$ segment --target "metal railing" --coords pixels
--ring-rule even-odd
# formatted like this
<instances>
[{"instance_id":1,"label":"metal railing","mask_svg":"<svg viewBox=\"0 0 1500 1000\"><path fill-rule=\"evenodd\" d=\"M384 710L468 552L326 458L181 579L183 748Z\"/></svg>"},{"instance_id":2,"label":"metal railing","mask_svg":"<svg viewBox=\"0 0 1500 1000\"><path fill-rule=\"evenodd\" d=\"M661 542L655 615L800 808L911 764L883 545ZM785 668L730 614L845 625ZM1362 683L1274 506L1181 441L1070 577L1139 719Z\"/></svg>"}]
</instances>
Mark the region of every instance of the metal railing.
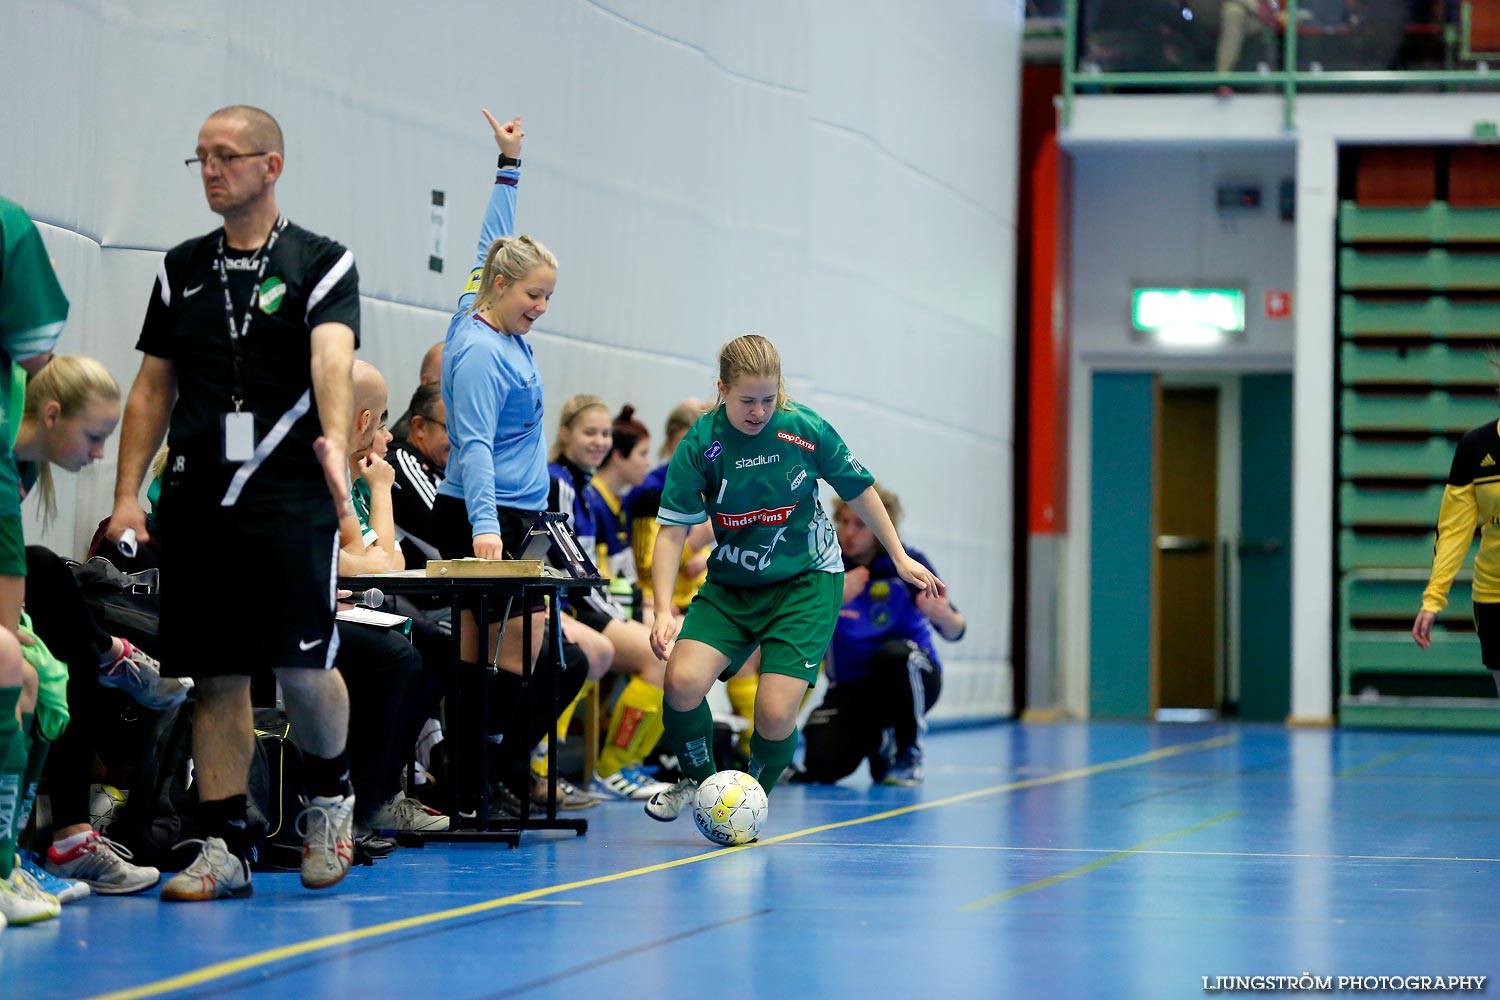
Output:
<instances>
[{"instance_id":1,"label":"metal railing","mask_svg":"<svg viewBox=\"0 0 1500 1000\"><path fill-rule=\"evenodd\" d=\"M1297 94L1311 91L1500 89L1500 71L1491 72L1487 60L1495 60L1500 70L1500 53L1477 51L1472 43L1473 4L1447 5L1435 21L1410 23L1406 20L1407 4L1393 0L1360 8L1339 6L1344 17L1330 17L1326 0L1315 11L1306 0L1209 0L1199 4L1145 0L1066 0L1063 48L1063 126L1070 124L1074 96L1079 93L1219 91L1223 93L1278 93L1283 97L1285 125L1294 127ZM1221 69L1225 9L1236 6L1242 37L1260 54L1255 70ZM1237 51L1231 67L1248 61ZM1218 16L1218 33L1212 31L1215 12Z\"/></svg>"}]
</instances>

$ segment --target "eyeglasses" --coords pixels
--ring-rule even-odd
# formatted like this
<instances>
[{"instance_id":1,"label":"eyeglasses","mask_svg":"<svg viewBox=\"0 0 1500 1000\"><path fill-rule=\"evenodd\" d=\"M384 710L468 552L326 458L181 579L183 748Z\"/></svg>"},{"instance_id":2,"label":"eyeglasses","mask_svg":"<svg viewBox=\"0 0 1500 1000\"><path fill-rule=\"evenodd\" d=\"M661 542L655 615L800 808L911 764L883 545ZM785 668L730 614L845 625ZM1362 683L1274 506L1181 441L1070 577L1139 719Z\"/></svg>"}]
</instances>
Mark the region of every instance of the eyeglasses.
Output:
<instances>
[{"instance_id":1,"label":"eyeglasses","mask_svg":"<svg viewBox=\"0 0 1500 1000\"><path fill-rule=\"evenodd\" d=\"M259 151L244 153L209 153L202 157L189 158L184 161L186 167L191 173L200 174L206 165L213 164L222 169L227 166L233 161L244 158L268 155L270 151Z\"/></svg>"},{"instance_id":2,"label":"eyeglasses","mask_svg":"<svg viewBox=\"0 0 1500 1000\"><path fill-rule=\"evenodd\" d=\"M416 416L421 416L425 423L438 426L446 432L446 423L442 421L419 414Z\"/></svg>"}]
</instances>

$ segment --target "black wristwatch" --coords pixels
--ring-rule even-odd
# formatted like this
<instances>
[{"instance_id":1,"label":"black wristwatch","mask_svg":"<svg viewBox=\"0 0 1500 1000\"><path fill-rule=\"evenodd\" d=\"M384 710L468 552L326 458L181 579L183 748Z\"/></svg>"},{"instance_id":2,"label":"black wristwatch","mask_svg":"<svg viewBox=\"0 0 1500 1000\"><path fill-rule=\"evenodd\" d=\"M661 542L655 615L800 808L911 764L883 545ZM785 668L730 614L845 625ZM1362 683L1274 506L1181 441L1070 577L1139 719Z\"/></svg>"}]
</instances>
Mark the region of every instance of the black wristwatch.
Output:
<instances>
[{"instance_id":1,"label":"black wristwatch","mask_svg":"<svg viewBox=\"0 0 1500 1000\"><path fill-rule=\"evenodd\" d=\"M501 153L498 158L497 169L500 168L514 167L518 168L521 164L521 159L511 157L505 154Z\"/></svg>"}]
</instances>

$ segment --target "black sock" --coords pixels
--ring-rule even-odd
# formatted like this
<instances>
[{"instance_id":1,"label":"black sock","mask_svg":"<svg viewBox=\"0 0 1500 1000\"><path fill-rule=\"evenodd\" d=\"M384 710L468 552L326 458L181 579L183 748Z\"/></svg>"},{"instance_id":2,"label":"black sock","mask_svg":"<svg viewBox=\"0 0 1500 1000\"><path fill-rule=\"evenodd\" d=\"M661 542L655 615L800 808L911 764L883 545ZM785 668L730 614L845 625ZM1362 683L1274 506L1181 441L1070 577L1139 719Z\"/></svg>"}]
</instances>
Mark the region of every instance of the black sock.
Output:
<instances>
[{"instance_id":1,"label":"black sock","mask_svg":"<svg viewBox=\"0 0 1500 1000\"><path fill-rule=\"evenodd\" d=\"M248 825L248 795L241 794L219 800L203 801L199 803L199 815L203 825L205 835L222 838L231 854L241 858L246 857L250 848Z\"/></svg>"},{"instance_id":2,"label":"black sock","mask_svg":"<svg viewBox=\"0 0 1500 1000\"><path fill-rule=\"evenodd\" d=\"M307 753L303 754L304 780L307 794L311 797L334 798L351 793L348 756L346 749L333 758L323 758Z\"/></svg>"},{"instance_id":3,"label":"black sock","mask_svg":"<svg viewBox=\"0 0 1500 1000\"><path fill-rule=\"evenodd\" d=\"M520 676L502 670L490 676L489 702L490 720L487 743L491 784L501 784L520 800L530 795L530 747L525 746L522 728L525 718L524 699ZM545 734L544 730L533 735L538 740ZM539 682L534 672L531 680L534 685Z\"/></svg>"}]
</instances>

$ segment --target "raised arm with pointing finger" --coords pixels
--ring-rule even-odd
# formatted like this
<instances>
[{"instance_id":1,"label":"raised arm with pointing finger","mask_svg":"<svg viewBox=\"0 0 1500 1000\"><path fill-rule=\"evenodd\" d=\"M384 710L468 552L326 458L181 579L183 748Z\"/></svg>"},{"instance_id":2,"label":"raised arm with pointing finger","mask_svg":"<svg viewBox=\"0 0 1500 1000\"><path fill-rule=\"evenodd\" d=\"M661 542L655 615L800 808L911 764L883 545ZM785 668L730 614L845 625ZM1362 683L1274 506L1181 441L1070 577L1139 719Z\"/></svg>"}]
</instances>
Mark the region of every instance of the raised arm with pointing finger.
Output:
<instances>
[{"instance_id":1,"label":"raised arm with pointing finger","mask_svg":"<svg viewBox=\"0 0 1500 1000\"><path fill-rule=\"evenodd\" d=\"M509 429L496 427L497 416L513 404L518 388L514 374L501 357L503 345L493 340L467 336L473 315L488 305L495 291L483 287L483 273L498 239L513 235L521 148L524 136L519 116L502 124L486 109L484 113L500 153L493 187L482 221L475 264L449 327L444 351L442 389L452 445L446 485L461 490L471 521L473 555L494 560L503 554L498 521L493 512L497 506L521 506L518 495L503 496L497 490L496 443Z\"/></svg>"}]
</instances>

